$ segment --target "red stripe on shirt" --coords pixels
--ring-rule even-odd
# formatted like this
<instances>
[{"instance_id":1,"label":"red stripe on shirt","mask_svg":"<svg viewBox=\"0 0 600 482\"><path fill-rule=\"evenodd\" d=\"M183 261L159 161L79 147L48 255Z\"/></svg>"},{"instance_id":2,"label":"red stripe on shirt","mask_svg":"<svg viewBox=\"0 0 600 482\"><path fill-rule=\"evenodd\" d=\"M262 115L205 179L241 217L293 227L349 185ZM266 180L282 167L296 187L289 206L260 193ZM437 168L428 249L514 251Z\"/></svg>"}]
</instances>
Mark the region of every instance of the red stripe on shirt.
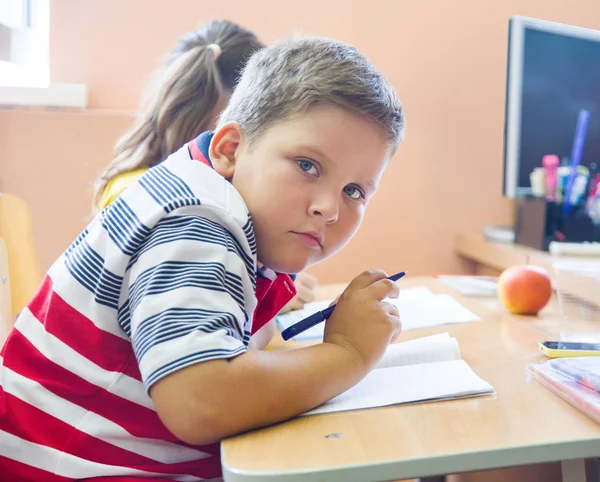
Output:
<instances>
[{"instance_id":1,"label":"red stripe on shirt","mask_svg":"<svg viewBox=\"0 0 600 482\"><path fill-rule=\"evenodd\" d=\"M12 417L5 417L0 423L0 429L27 441L55 449L91 462L113 466L124 467L144 471L166 474L176 473L192 475L201 478L207 477L207 472L217 477L220 473L220 462L218 458L213 462L213 457L177 463L164 463L113 445L77 429L66 423L7 393L5 400ZM18 420L28 420L24 425Z\"/></svg>"},{"instance_id":2,"label":"red stripe on shirt","mask_svg":"<svg viewBox=\"0 0 600 482\"><path fill-rule=\"evenodd\" d=\"M14 330L11 336L9 350L4 359L4 366L29 379L36 381L57 396L74 404L99 415L117 424L129 431L133 436L145 438L155 438L175 442L179 441L163 425L155 411L125 399L89 382L48 359L18 330Z\"/></svg>"},{"instance_id":3,"label":"red stripe on shirt","mask_svg":"<svg viewBox=\"0 0 600 482\"><path fill-rule=\"evenodd\" d=\"M141 382L141 376L137 363L128 363L133 353L131 343L126 339L121 338L97 327L94 323L63 300L53 289L53 284L50 276L45 276L40 288L28 306L33 315L43 324L46 330L83 356L104 369L110 371L123 373Z\"/></svg>"},{"instance_id":4,"label":"red stripe on shirt","mask_svg":"<svg viewBox=\"0 0 600 482\"><path fill-rule=\"evenodd\" d=\"M111 476L110 478L102 477L86 478L84 482L150 482L148 481L155 482L172 482L172 479L152 478L150 479L146 477L117 477Z\"/></svg>"},{"instance_id":5,"label":"red stripe on shirt","mask_svg":"<svg viewBox=\"0 0 600 482\"><path fill-rule=\"evenodd\" d=\"M11 415L0 421L0 428L6 432L33 443L46 446L78 457L87 460L102 464L132 467L156 465L156 461L115 446L89 435L66 423L50 415L10 394L6 394L5 402ZM27 423L21 423L24 419Z\"/></svg>"},{"instance_id":6,"label":"red stripe on shirt","mask_svg":"<svg viewBox=\"0 0 600 482\"><path fill-rule=\"evenodd\" d=\"M35 481L52 482L67 482L73 480L73 479L52 474L49 472L33 467L5 457L0 454L0 473L3 482L31 482Z\"/></svg>"}]
</instances>

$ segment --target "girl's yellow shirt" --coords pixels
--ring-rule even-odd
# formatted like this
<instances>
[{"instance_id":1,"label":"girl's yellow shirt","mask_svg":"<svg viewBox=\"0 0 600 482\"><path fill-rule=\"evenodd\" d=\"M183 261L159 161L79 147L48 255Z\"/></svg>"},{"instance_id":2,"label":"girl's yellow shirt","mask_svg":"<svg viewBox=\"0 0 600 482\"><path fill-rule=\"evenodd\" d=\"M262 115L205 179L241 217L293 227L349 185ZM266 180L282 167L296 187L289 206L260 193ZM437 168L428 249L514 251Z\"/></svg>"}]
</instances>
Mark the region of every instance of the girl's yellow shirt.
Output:
<instances>
[{"instance_id":1,"label":"girl's yellow shirt","mask_svg":"<svg viewBox=\"0 0 600 482\"><path fill-rule=\"evenodd\" d=\"M107 185L97 206L98 211L102 210L112 203L125 189L136 182L147 170L147 168L143 168L119 175L110 180Z\"/></svg>"}]
</instances>

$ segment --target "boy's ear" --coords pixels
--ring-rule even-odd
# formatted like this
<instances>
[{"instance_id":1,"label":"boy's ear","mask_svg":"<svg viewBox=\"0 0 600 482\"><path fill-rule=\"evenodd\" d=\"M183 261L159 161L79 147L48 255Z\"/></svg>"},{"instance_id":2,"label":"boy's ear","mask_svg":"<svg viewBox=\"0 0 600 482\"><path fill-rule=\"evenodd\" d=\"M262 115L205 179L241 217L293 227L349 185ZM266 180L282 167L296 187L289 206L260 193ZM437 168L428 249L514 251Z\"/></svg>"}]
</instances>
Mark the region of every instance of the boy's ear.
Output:
<instances>
[{"instance_id":1,"label":"boy's ear","mask_svg":"<svg viewBox=\"0 0 600 482\"><path fill-rule=\"evenodd\" d=\"M209 149L210 160L215 170L222 176L227 179L233 178L236 162L236 153L242 141L243 135L239 123L231 121L223 125L215 131Z\"/></svg>"}]
</instances>

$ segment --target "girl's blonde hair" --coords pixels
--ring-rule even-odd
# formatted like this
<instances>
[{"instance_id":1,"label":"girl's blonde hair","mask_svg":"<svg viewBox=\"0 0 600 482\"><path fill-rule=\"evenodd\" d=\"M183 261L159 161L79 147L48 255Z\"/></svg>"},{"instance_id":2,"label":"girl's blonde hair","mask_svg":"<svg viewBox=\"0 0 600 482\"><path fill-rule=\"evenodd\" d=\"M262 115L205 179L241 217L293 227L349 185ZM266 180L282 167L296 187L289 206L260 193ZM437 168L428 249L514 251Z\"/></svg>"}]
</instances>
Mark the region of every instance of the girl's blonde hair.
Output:
<instances>
[{"instance_id":1,"label":"girl's blonde hair","mask_svg":"<svg viewBox=\"0 0 600 482\"><path fill-rule=\"evenodd\" d=\"M210 124L216 114L214 111L224 92L231 93L248 58L264 46L253 33L229 21L213 21L181 38L166 58L164 66L158 71L146 92L141 111L130 130L119 139L115 147L116 155L105 171L97 178L94 186L93 205L94 212L108 183L117 176L142 168L156 165L187 142L198 136L201 132L214 128Z\"/></svg>"}]
</instances>

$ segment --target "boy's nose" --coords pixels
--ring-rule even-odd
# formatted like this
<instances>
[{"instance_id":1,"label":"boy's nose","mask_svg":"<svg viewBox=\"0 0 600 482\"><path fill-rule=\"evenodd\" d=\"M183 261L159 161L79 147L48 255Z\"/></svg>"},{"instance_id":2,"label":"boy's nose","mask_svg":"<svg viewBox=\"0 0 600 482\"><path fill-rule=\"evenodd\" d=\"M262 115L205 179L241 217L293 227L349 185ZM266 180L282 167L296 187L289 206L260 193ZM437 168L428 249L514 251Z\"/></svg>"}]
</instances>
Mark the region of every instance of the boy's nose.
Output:
<instances>
[{"instance_id":1,"label":"boy's nose","mask_svg":"<svg viewBox=\"0 0 600 482\"><path fill-rule=\"evenodd\" d=\"M338 220L339 212L339 205L338 200L333 197L335 196L322 196L316 200L312 203L309 214L313 216L318 216L323 217L326 223L333 223Z\"/></svg>"}]
</instances>

